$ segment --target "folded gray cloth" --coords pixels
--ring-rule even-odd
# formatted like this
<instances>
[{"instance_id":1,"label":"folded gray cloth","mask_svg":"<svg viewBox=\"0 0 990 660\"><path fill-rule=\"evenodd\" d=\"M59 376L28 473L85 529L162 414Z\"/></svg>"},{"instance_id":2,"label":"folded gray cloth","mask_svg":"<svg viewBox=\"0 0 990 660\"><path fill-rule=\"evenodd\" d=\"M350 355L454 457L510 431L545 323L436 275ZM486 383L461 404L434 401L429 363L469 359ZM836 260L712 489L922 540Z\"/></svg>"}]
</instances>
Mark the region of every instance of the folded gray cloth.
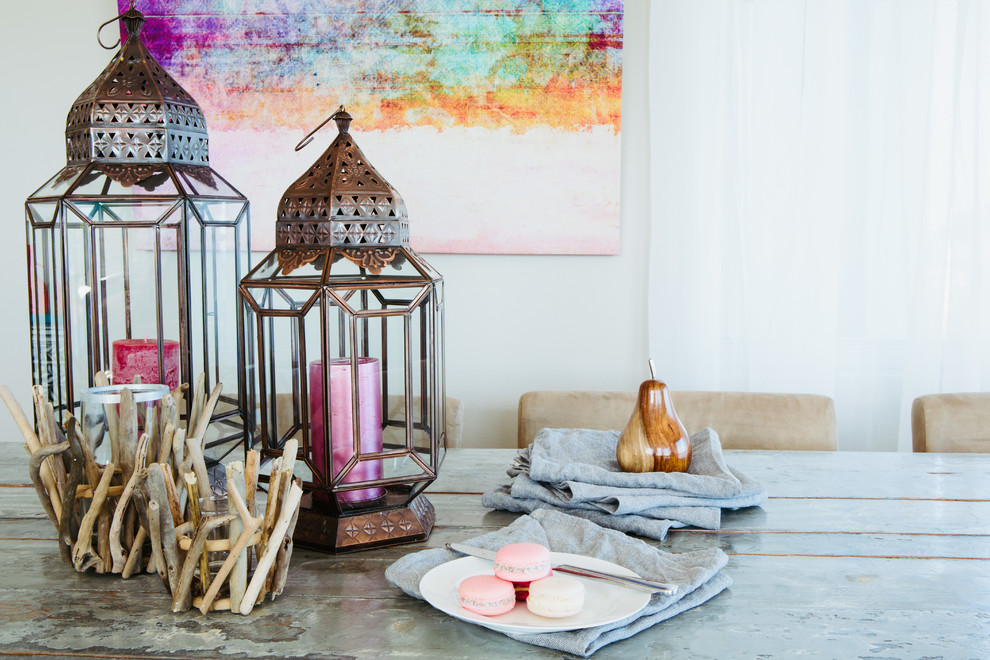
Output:
<instances>
[{"instance_id":1,"label":"folded gray cloth","mask_svg":"<svg viewBox=\"0 0 990 660\"><path fill-rule=\"evenodd\" d=\"M654 594L645 608L634 615L608 625L572 631L536 634L506 634L516 640L586 657L606 645L629 637L679 613L703 603L731 585L731 579L720 570L727 564L727 556L717 548L678 554L667 553L644 542L557 511L542 509L521 517L505 528L465 541L471 545L496 550L506 544L518 542L536 542L547 546L551 551L572 553L595 557L624 566L644 577L679 585L678 593L671 595ZM418 586L422 578L430 569L461 556L442 547L404 556L387 568L385 575L388 581L413 597L423 598Z\"/></svg>"},{"instance_id":2,"label":"folded gray cloth","mask_svg":"<svg viewBox=\"0 0 990 660\"><path fill-rule=\"evenodd\" d=\"M653 519L634 514L626 515L615 515L602 512L576 508L561 508L560 511L564 511L572 516L585 519L603 527L626 533L630 533L649 538L664 540L669 529L687 526L683 523L669 519ZM524 513L530 513L540 510L547 510L548 505L540 500L534 499L517 499L512 496L508 484L493 488L483 494L481 504L487 508Z\"/></svg>"},{"instance_id":3,"label":"folded gray cloth","mask_svg":"<svg viewBox=\"0 0 990 660\"><path fill-rule=\"evenodd\" d=\"M725 465L717 432L707 428L691 436L692 460L686 473L629 473L621 471L614 456L619 432L578 429L542 429L530 447L521 450L507 472L513 478L510 484L498 486L483 494L482 505L492 508L526 513L549 506L618 530L663 540L670 527L695 526L708 529L719 529L721 509L761 505L768 497L762 485L747 475Z\"/></svg>"},{"instance_id":4,"label":"folded gray cloth","mask_svg":"<svg viewBox=\"0 0 990 660\"><path fill-rule=\"evenodd\" d=\"M716 507L696 506L691 504L688 498L682 498L678 505L673 504L667 505L663 502L662 491L652 499L633 496L628 498L618 493L616 488L605 488L611 495L603 493L597 498L578 499L571 496L568 488L558 488L532 480L527 474L520 474L512 480L509 486L509 492L512 498L519 500L535 500L547 505L571 512L575 509L600 512L612 515L634 514L648 518L679 521L683 525L690 525L708 529L719 529L721 508ZM650 506L651 502L657 505Z\"/></svg>"}]
</instances>

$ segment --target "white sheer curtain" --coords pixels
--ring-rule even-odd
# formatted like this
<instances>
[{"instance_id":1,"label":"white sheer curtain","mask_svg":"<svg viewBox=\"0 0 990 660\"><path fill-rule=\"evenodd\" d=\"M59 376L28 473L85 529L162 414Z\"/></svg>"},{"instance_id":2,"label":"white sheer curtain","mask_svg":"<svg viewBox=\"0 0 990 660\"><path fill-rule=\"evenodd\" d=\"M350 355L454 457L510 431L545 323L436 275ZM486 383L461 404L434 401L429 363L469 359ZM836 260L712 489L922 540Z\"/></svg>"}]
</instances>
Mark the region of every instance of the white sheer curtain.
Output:
<instances>
[{"instance_id":1,"label":"white sheer curtain","mask_svg":"<svg viewBox=\"0 0 990 660\"><path fill-rule=\"evenodd\" d=\"M990 3L938 0L908 2L755 0L661 1L650 3L650 98L652 226L649 307L651 354L671 388L823 393L836 399L840 449L910 450L910 405L922 393L990 390L990 264L990 192L990 60Z\"/></svg>"}]
</instances>

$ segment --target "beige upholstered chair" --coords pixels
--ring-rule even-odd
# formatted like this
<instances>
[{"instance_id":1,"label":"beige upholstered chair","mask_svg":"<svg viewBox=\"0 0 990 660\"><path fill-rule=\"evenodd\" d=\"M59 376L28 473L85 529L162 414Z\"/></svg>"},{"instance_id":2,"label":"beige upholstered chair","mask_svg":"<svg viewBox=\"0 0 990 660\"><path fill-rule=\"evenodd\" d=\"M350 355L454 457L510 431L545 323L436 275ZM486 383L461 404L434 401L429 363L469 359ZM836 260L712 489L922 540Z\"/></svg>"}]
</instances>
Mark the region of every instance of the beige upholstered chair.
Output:
<instances>
[{"instance_id":1,"label":"beige upholstered chair","mask_svg":"<svg viewBox=\"0 0 990 660\"><path fill-rule=\"evenodd\" d=\"M836 450L836 425L833 399L823 395L685 391L671 391L674 408L690 434L709 426L716 431L725 449L763 449ZM602 430L623 430L636 405L637 393L621 391L533 391L522 394L519 402L518 447L526 447L541 428L584 428Z\"/></svg>"},{"instance_id":2,"label":"beige upholstered chair","mask_svg":"<svg viewBox=\"0 0 990 660\"><path fill-rule=\"evenodd\" d=\"M463 406L460 399L448 396L446 400L446 448L457 448L462 446L463 436ZM389 417L394 418L403 418L402 406L404 406L404 397L397 395L389 395ZM413 398L413 406L419 405L419 396Z\"/></svg>"},{"instance_id":3,"label":"beige upholstered chair","mask_svg":"<svg viewBox=\"0 0 990 660\"><path fill-rule=\"evenodd\" d=\"M913 451L918 452L964 452L985 453L990 452L990 393L960 393L956 394L931 394L915 398L912 407L912 423Z\"/></svg>"}]
</instances>

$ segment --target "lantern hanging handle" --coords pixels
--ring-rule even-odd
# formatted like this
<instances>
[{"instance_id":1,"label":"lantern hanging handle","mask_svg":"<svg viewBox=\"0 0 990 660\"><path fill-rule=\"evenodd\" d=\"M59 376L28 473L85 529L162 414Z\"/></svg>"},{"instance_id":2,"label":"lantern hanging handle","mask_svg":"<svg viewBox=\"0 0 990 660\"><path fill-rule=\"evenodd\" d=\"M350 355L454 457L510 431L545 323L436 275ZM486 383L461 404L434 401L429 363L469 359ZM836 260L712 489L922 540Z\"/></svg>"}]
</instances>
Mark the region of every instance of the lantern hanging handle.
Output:
<instances>
[{"instance_id":1,"label":"lantern hanging handle","mask_svg":"<svg viewBox=\"0 0 990 660\"><path fill-rule=\"evenodd\" d=\"M316 133L332 120L336 121L339 133L346 133L351 119L351 117L345 110L343 105L340 105L337 111L328 117L321 123L304 137L295 147L295 151L299 151L312 142Z\"/></svg>"},{"instance_id":2,"label":"lantern hanging handle","mask_svg":"<svg viewBox=\"0 0 990 660\"><path fill-rule=\"evenodd\" d=\"M101 47L107 50L112 50L116 48L120 45L121 41L119 35L117 41L112 45L107 45L102 42L101 34L104 27L124 17L124 12L105 22L98 27L97 34L97 41ZM128 12L134 10L135 6L135 0L130 1Z\"/></svg>"}]
</instances>

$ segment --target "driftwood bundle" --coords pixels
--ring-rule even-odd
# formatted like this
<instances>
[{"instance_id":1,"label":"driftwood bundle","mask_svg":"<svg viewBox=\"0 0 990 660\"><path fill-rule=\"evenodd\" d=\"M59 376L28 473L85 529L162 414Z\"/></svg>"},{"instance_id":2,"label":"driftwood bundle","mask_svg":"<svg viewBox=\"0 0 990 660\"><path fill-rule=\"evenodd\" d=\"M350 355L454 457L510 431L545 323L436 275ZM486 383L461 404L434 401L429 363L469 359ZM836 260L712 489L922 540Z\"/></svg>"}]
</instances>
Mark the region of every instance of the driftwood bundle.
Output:
<instances>
[{"instance_id":1,"label":"driftwood bundle","mask_svg":"<svg viewBox=\"0 0 990 660\"><path fill-rule=\"evenodd\" d=\"M189 472L184 475L190 506L186 520L178 519L173 515L161 478L149 479L149 508L153 553L157 547L164 558L165 571L158 571L172 598L172 610L177 612L196 607L203 613L213 610L227 610L247 614L269 594L272 599L280 595L285 585L293 546L292 539L302 494L301 479L292 476L297 446L294 440L287 443L282 457L273 461L269 493L263 511L255 516L255 499L258 481L259 453L253 449L248 452L246 464L237 461L226 466L227 503L231 513L201 510L197 494L198 478ZM210 538L225 527L229 531L218 538Z\"/></svg>"},{"instance_id":2,"label":"driftwood bundle","mask_svg":"<svg viewBox=\"0 0 990 660\"><path fill-rule=\"evenodd\" d=\"M29 474L44 509L57 530L61 557L78 571L121 574L125 578L143 569L153 572L158 568L144 553L151 534L148 510L148 478L152 468L161 473L167 492L175 494L175 480L191 471L208 484L201 443L223 386L218 383L207 399L203 386L205 377L201 375L188 405L189 413L184 424L178 416L188 384L162 397L158 419L140 414L129 389L122 388L119 405L106 405L104 423L110 446L110 459L103 465L95 458L94 433L87 432L76 418L68 414L62 427L56 422L53 409L40 386L33 387L33 401L38 433L6 386L0 386L0 393L25 439L25 447L30 455ZM105 373L96 374L97 385L108 385ZM183 507L175 496L174 508L181 511Z\"/></svg>"},{"instance_id":3,"label":"driftwood bundle","mask_svg":"<svg viewBox=\"0 0 990 660\"><path fill-rule=\"evenodd\" d=\"M226 465L226 487L230 513L202 510L200 501L208 502L213 494L202 450L203 439L222 388L219 383L206 398L201 375L189 404L188 422L183 429L179 413L186 384L163 397L157 418L142 419L129 389L122 388L119 406L105 405L107 433L110 439L110 459L105 465L97 462L91 442L95 434L85 432L70 414L63 428L56 423L52 407L38 386L33 389L38 434L6 386L0 386L0 394L25 438L31 479L41 502L58 533L61 557L78 571L121 574L125 579L137 571L157 572L172 598L172 610L178 612L194 606L202 611L229 610L247 614L269 594L273 600L284 588L293 547L292 540L302 494L301 479L292 479L298 443L290 439L281 457L272 463L269 492L262 511L255 515L260 453L249 450L245 461ZM210 556L223 558L211 567ZM97 385L107 382L99 375Z\"/></svg>"}]
</instances>

